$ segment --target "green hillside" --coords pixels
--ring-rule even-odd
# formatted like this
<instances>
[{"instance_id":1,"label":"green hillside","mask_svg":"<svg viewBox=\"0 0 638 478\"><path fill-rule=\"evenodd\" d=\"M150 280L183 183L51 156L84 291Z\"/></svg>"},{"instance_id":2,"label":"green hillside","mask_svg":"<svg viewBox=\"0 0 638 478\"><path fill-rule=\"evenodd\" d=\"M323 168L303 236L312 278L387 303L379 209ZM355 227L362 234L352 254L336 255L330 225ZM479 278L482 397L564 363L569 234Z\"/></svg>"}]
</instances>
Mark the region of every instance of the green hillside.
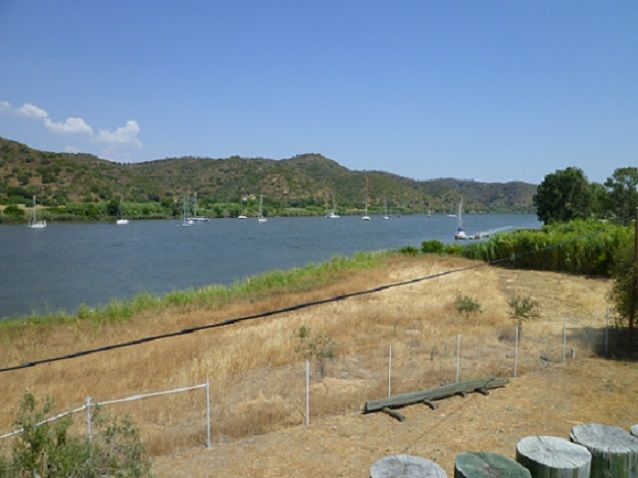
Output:
<instances>
[{"instance_id":1,"label":"green hillside","mask_svg":"<svg viewBox=\"0 0 638 478\"><path fill-rule=\"evenodd\" d=\"M222 159L192 157L172 158L132 164L120 164L85 154L43 152L10 140L0 138L0 204L27 204L37 194L39 204L60 211L65 207L72 212L74 204L93 204L99 217L106 204L122 197L129 208L131 204L147 204L148 212L160 214L161 208L168 209L174 214L183 195L197 193L202 208L217 208L216 215L233 215L242 207L251 208L262 191L271 213L290 213L299 210L318 214L331 206L333 194L341 211L346 213L364 208L366 191L371 209L381 209L385 198L391 210L404 213L422 212L430 208L434 212L454 211L460 196L464 197L466 211L491 212L499 211L530 212L536 186L520 182L504 183L483 183L467 180L445 179L417 181L385 172L371 171L352 171L318 154L305 154L282 160L233 157Z\"/></svg>"}]
</instances>

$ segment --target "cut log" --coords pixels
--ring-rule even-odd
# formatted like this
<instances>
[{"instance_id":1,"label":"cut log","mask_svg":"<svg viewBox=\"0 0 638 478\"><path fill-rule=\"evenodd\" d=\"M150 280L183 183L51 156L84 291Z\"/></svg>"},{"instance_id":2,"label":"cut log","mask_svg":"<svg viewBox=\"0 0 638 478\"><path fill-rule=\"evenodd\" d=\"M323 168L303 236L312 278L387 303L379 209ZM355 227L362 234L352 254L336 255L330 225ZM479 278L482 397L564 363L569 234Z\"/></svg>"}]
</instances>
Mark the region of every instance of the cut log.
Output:
<instances>
[{"instance_id":1,"label":"cut log","mask_svg":"<svg viewBox=\"0 0 638 478\"><path fill-rule=\"evenodd\" d=\"M507 379L501 379L492 378L488 379L475 380L447 385L438 388L396 395L380 400L366 402L364 406L364 413L368 413L380 411L384 408L397 408L408 405L428 401L437 400L455 395L463 392L467 393L476 391L481 389L486 390L505 386L510 381Z\"/></svg>"},{"instance_id":2,"label":"cut log","mask_svg":"<svg viewBox=\"0 0 638 478\"><path fill-rule=\"evenodd\" d=\"M384 457L373 464L370 470L370 478L447 478L447 474L440 466L429 460L415 456L401 454Z\"/></svg>"},{"instance_id":3,"label":"cut log","mask_svg":"<svg viewBox=\"0 0 638 478\"><path fill-rule=\"evenodd\" d=\"M636 425L635 425L630 428L630 432L633 436L638 437L638 424Z\"/></svg>"},{"instance_id":4,"label":"cut log","mask_svg":"<svg viewBox=\"0 0 638 478\"><path fill-rule=\"evenodd\" d=\"M587 448L592 455L591 478L605 478L609 477L620 478L638 478L638 438L631 435L622 428L609 425L595 424L584 424L573 427L570 436L573 441Z\"/></svg>"},{"instance_id":5,"label":"cut log","mask_svg":"<svg viewBox=\"0 0 638 478\"><path fill-rule=\"evenodd\" d=\"M516 453L516 460L529 470L533 478L590 478L591 454L585 447L572 443L565 439L551 436L531 436L518 441Z\"/></svg>"},{"instance_id":6,"label":"cut log","mask_svg":"<svg viewBox=\"0 0 638 478\"><path fill-rule=\"evenodd\" d=\"M387 414L392 417L396 419L400 422L404 422L406 418L405 417L404 415L397 411L389 408L383 408L382 412Z\"/></svg>"},{"instance_id":7,"label":"cut log","mask_svg":"<svg viewBox=\"0 0 638 478\"><path fill-rule=\"evenodd\" d=\"M457 456L455 462L455 478L531 478L530 472L520 464L513 460L504 456L492 453L474 452L461 454Z\"/></svg>"}]
</instances>

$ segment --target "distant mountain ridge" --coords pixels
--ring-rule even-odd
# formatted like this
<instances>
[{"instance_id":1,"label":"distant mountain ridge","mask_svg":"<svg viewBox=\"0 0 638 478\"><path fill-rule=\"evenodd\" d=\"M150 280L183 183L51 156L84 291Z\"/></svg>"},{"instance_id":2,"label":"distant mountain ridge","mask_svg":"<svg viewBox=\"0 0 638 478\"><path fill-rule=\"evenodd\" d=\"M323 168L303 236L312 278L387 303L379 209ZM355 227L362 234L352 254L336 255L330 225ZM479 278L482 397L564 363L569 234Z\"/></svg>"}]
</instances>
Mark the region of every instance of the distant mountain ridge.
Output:
<instances>
[{"instance_id":1,"label":"distant mountain ridge","mask_svg":"<svg viewBox=\"0 0 638 478\"><path fill-rule=\"evenodd\" d=\"M368 195L370 207L380 207L385 199L390 206L416 211L454 211L462 194L467 211L486 212L490 211L533 212L532 198L537 186L523 182L489 183L448 178L419 181L386 172L351 170L317 153L301 154L288 159L246 158L235 156L225 159L191 157L171 158L127 164L113 162L88 154L57 153L37 150L11 140L0 138L0 203L14 202L37 194L39 204L57 205L69 202L105 201L123 196L125 200L142 202L175 200L183 194L197 192L200 199L210 202L237 202L244 198L253 198L262 192L270 203L292 207L322 206L330 207L334 196L340 207L362 208Z\"/></svg>"}]
</instances>

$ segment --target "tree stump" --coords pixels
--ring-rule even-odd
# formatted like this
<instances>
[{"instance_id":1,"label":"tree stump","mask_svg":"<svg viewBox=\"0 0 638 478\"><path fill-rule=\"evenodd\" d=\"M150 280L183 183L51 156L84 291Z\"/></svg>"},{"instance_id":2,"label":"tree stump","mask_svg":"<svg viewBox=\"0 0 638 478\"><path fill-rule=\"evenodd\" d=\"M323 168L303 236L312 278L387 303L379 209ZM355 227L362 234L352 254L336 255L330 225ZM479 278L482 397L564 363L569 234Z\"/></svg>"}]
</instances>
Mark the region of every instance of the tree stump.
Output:
<instances>
[{"instance_id":1,"label":"tree stump","mask_svg":"<svg viewBox=\"0 0 638 478\"><path fill-rule=\"evenodd\" d=\"M571 433L571 440L586 447L592 453L591 478L638 478L638 439L619 427L599 424L586 424L573 427Z\"/></svg>"},{"instance_id":2,"label":"tree stump","mask_svg":"<svg viewBox=\"0 0 638 478\"><path fill-rule=\"evenodd\" d=\"M630 432L633 436L638 437L638 424L636 425L635 425L630 428Z\"/></svg>"},{"instance_id":3,"label":"tree stump","mask_svg":"<svg viewBox=\"0 0 638 478\"><path fill-rule=\"evenodd\" d=\"M433 462L420 457L402 454L382 458L372 465L370 472L370 478L447 478L446 472L438 465Z\"/></svg>"},{"instance_id":4,"label":"tree stump","mask_svg":"<svg viewBox=\"0 0 638 478\"><path fill-rule=\"evenodd\" d=\"M562 438L550 436L529 436L519 441L517 445L516 460L529 470L533 478L590 478L591 454L585 447L572 443Z\"/></svg>"},{"instance_id":5,"label":"tree stump","mask_svg":"<svg viewBox=\"0 0 638 478\"><path fill-rule=\"evenodd\" d=\"M455 478L531 478L530 472L520 464L513 460L504 456L492 453L474 452L461 454L457 456L455 462Z\"/></svg>"}]
</instances>

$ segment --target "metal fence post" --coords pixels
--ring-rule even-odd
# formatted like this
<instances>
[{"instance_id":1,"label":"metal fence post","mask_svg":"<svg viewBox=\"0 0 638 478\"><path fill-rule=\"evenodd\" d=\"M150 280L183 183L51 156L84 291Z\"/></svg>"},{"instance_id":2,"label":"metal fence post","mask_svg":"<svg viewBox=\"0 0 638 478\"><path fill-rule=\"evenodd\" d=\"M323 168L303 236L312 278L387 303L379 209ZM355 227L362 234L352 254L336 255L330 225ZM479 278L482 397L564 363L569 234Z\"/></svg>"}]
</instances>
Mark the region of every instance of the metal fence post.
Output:
<instances>
[{"instance_id":1,"label":"metal fence post","mask_svg":"<svg viewBox=\"0 0 638 478\"><path fill-rule=\"evenodd\" d=\"M392 346L390 342L388 350L388 383L387 381L388 397L392 396L391 395L391 382L392 362Z\"/></svg>"},{"instance_id":2,"label":"metal fence post","mask_svg":"<svg viewBox=\"0 0 638 478\"><path fill-rule=\"evenodd\" d=\"M207 432L207 448L211 449L211 414L210 391L210 386L209 379L207 376L206 382L206 386L205 390L206 394L206 410Z\"/></svg>"},{"instance_id":3,"label":"metal fence post","mask_svg":"<svg viewBox=\"0 0 638 478\"><path fill-rule=\"evenodd\" d=\"M92 405L92 398L88 395L85 400L86 417L87 425L87 439L89 447L89 453L90 453L92 441L92 413L91 409Z\"/></svg>"},{"instance_id":4,"label":"metal fence post","mask_svg":"<svg viewBox=\"0 0 638 478\"><path fill-rule=\"evenodd\" d=\"M305 422L305 426L309 425L310 421L310 389L309 391L310 385L310 361L306 359L305 364Z\"/></svg>"},{"instance_id":5,"label":"metal fence post","mask_svg":"<svg viewBox=\"0 0 638 478\"><path fill-rule=\"evenodd\" d=\"M460 352L461 344L461 335L457 335L456 342L456 383L460 383L461 361L461 350Z\"/></svg>"},{"instance_id":6,"label":"metal fence post","mask_svg":"<svg viewBox=\"0 0 638 478\"><path fill-rule=\"evenodd\" d=\"M563 366L567 365L566 364L566 356L567 342L566 331L567 327L566 325L566 321L564 321L563 324L563 347L562 358Z\"/></svg>"},{"instance_id":7,"label":"metal fence post","mask_svg":"<svg viewBox=\"0 0 638 478\"><path fill-rule=\"evenodd\" d=\"M608 355L609 332L609 318L610 312L609 308L606 309L605 317L605 321L604 342L604 356L607 357Z\"/></svg>"},{"instance_id":8,"label":"metal fence post","mask_svg":"<svg viewBox=\"0 0 638 478\"><path fill-rule=\"evenodd\" d=\"M518 323L515 327L515 345L514 362L513 377L517 377L518 364L519 352L519 341L520 337L519 332L519 325Z\"/></svg>"}]
</instances>

